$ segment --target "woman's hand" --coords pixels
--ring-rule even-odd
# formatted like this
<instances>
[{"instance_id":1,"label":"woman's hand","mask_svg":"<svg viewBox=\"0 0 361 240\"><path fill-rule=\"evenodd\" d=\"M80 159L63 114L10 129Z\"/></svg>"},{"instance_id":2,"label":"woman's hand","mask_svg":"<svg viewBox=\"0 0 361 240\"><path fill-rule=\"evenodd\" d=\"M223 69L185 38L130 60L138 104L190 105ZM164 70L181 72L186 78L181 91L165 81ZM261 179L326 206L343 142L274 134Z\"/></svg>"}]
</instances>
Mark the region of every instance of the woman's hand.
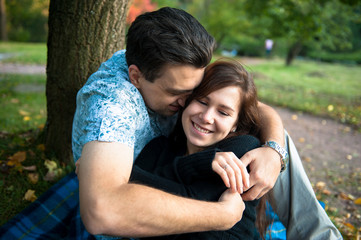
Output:
<instances>
[{"instance_id":1,"label":"woman's hand","mask_svg":"<svg viewBox=\"0 0 361 240\"><path fill-rule=\"evenodd\" d=\"M249 177L246 167L237 157L233 152L217 152L213 161L212 162L212 170L218 174L222 179L226 187L230 188L232 192L237 192L241 194L243 193L243 188L248 189L250 184Z\"/></svg>"}]
</instances>

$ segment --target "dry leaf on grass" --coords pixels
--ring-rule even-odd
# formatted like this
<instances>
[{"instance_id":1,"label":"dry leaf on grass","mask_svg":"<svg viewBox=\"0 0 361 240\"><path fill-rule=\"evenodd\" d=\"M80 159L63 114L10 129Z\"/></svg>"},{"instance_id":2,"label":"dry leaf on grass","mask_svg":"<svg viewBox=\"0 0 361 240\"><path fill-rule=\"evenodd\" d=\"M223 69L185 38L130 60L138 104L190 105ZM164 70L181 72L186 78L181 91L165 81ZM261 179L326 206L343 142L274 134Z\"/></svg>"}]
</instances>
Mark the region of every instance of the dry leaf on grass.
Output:
<instances>
[{"instance_id":1,"label":"dry leaf on grass","mask_svg":"<svg viewBox=\"0 0 361 240\"><path fill-rule=\"evenodd\" d=\"M39 174L37 173L29 173L28 176L29 180L32 184L36 184L38 182L39 178Z\"/></svg>"},{"instance_id":2,"label":"dry leaf on grass","mask_svg":"<svg viewBox=\"0 0 361 240\"><path fill-rule=\"evenodd\" d=\"M359 205L361 205L361 198L357 198L359 199L354 200L354 204Z\"/></svg>"},{"instance_id":3,"label":"dry leaf on grass","mask_svg":"<svg viewBox=\"0 0 361 240\"><path fill-rule=\"evenodd\" d=\"M35 191L30 189L28 190L27 191L24 196L24 200L30 201L32 202L36 200L37 198L35 194Z\"/></svg>"},{"instance_id":4,"label":"dry leaf on grass","mask_svg":"<svg viewBox=\"0 0 361 240\"><path fill-rule=\"evenodd\" d=\"M8 166L15 166L19 167L21 166L21 162L25 161L26 159L26 151L20 151L18 152L13 155L9 157L9 161L7 163Z\"/></svg>"},{"instance_id":5,"label":"dry leaf on grass","mask_svg":"<svg viewBox=\"0 0 361 240\"><path fill-rule=\"evenodd\" d=\"M33 165L29 166L23 166L23 169L27 171L36 171L37 167L36 169L36 165Z\"/></svg>"}]
</instances>

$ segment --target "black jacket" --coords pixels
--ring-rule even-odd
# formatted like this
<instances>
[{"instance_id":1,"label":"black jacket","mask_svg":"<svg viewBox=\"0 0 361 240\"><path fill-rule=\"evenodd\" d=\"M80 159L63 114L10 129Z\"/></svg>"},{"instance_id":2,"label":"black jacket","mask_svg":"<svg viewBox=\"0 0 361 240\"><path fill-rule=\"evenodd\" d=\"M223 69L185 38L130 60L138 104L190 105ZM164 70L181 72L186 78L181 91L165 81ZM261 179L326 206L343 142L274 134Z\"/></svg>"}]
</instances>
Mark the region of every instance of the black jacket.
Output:
<instances>
[{"instance_id":1,"label":"black jacket","mask_svg":"<svg viewBox=\"0 0 361 240\"><path fill-rule=\"evenodd\" d=\"M163 136L152 140L142 151L136 160L131 175L130 181L142 184L166 191L167 192L182 196L200 200L217 201L226 188L220 176L212 170L211 164L215 156L216 152L234 152L236 156L240 158L247 152L260 146L259 140L253 136L245 135L225 139L214 146L210 147L203 151L193 154L187 156L183 156L185 152L185 146L177 146L167 138ZM207 240L216 239L253 239L256 231L255 223L256 215L256 207L259 201L245 202L246 206L242 219L233 227L229 230L225 231L215 231L192 233L150 238L148 239L203 239Z\"/></svg>"}]
</instances>

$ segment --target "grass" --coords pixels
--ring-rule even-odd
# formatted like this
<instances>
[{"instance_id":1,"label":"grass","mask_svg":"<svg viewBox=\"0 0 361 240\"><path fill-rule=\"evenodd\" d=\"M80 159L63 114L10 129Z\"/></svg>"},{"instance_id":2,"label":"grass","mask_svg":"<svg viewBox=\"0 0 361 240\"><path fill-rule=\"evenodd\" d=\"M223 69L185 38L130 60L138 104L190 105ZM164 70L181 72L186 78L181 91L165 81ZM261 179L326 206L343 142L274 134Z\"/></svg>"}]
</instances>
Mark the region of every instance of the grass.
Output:
<instances>
[{"instance_id":1,"label":"grass","mask_svg":"<svg viewBox=\"0 0 361 240\"><path fill-rule=\"evenodd\" d=\"M43 180L48 170L43 164L47 158L44 153L44 146L37 141L46 120L46 104L45 87L46 79L44 75L0 74L0 192L1 196L0 207L0 226L27 206L30 202L24 199L25 192L29 189L35 190L36 197L44 192L55 182ZM361 67L336 64L322 63L311 61L296 61L291 67L284 67L284 60L276 60L262 62L248 68L255 74L255 81L258 88L260 99L264 102L318 115L327 116L349 124L359 129L361 128ZM5 43L0 41L0 53L7 53L13 56L2 61L21 64L46 64L46 44ZM25 152L26 156L19 166L9 166L10 161L18 152ZM63 175L73 170L72 166L67 166L56 161L52 158L63 171ZM29 181L29 173L38 173L39 181L35 184ZM21 166L36 166L36 170L30 171L24 170ZM332 215L338 212L327 212Z\"/></svg>"},{"instance_id":2,"label":"grass","mask_svg":"<svg viewBox=\"0 0 361 240\"><path fill-rule=\"evenodd\" d=\"M1 85L0 90L0 130L13 133L24 131L30 129L35 129L42 126L45 122L46 118L46 108L45 85L46 80L45 75L35 75L1 74L0 72L0 81Z\"/></svg>"},{"instance_id":3,"label":"grass","mask_svg":"<svg viewBox=\"0 0 361 240\"><path fill-rule=\"evenodd\" d=\"M299 111L306 112L321 116L326 116L351 125L360 130L361 126L361 67L336 64L323 63L311 61L296 61L292 66L286 67L282 60L274 60L252 66L250 69L254 74L259 96L261 100L267 103L280 106Z\"/></svg>"},{"instance_id":4,"label":"grass","mask_svg":"<svg viewBox=\"0 0 361 240\"><path fill-rule=\"evenodd\" d=\"M30 64L46 64L47 55L47 51L46 44L42 43L27 43L5 42L0 42L0 54L2 54L6 57L0 61L7 63Z\"/></svg>"}]
</instances>

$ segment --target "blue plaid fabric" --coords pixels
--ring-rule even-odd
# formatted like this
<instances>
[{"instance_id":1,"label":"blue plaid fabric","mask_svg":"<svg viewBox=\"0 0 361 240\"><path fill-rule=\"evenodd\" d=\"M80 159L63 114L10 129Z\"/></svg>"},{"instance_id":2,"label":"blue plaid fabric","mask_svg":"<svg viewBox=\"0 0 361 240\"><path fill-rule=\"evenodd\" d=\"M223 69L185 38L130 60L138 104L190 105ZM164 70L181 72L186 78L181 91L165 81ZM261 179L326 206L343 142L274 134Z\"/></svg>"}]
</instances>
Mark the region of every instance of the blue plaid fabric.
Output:
<instances>
[{"instance_id":1,"label":"blue plaid fabric","mask_svg":"<svg viewBox=\"0 0 361 240\"><path fill-rule=\"evenodd\" d=\"M62 179L20 213L0 227L0 239L22 239L26 240L33 239L67 239L71 240L80 239L95 239L95 237L89 234L82 223L79 213L79 197L78 180L75 173L70 173ZM274 219L273 223L268 230L267 239L272 239L281 240L286 239L286 230L275 214L269 206L267 213Z\"/></svg>"},{"instance_id":2,"label":"blue plaid fabric","mask_svg":"<svg viewBox=\"0 0 361 240\"><path fill-rule=\"evenodd\" d=\"M20 213L0 227L0 239L83 239L95 239L86 230L79 218L79 197L78 180L75 173L70 173L55 184L47 191Z\"/></svg>"}]
</instances>

